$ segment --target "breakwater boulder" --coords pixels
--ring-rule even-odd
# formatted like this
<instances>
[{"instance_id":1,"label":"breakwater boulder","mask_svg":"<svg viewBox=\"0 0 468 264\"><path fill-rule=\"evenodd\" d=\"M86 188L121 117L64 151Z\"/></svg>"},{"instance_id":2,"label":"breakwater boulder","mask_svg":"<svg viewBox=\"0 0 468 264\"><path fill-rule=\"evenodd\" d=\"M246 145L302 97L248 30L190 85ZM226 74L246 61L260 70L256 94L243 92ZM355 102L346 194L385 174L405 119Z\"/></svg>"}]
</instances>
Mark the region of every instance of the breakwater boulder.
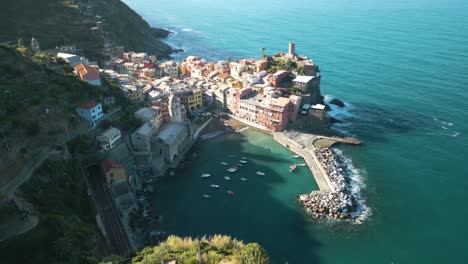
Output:
<instances>
[{"instance_id":1,"label":"breakwater boulder","mask_svg":"<svg viewBox=\"0 0 468 264\"><path fill-rule=\"evenodd\" d=\"M299 201L305 208L308 214L310 214L313 218L322 219L347 220L351 221L355 220L355 212L357 212L358 206L357 199L353 193L351 192L349 175L344 165L344 161L330 149L326 148L323 148L315 150L315 155L327 173L335 191L329 193L313 192L309 194L299 195Z\"/></svg>"}]
</instances>

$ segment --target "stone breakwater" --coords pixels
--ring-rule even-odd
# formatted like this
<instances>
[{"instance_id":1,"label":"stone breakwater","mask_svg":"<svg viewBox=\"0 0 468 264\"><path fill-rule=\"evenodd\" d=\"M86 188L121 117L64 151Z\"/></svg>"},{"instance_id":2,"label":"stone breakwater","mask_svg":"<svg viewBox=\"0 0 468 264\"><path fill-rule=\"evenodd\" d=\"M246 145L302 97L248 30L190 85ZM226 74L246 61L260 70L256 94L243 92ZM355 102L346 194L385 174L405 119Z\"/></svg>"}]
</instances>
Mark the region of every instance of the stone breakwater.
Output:
<instances>
[{"instance_id":1,"label":"stone breakwater","mask_svg":"<svg viewBox=\"0 0 468 264\"><path fill-rule=\"evenodd\" d=\"M345 166L344 162L341 157L337 155L332 149L324 148L314 150L315 155L327 173L335 191L329 193L317 192L313 192L309 194L300 195L299 200L309 214L313 217L319 219L326 219L347 220L352 221L357 220L358 200L356 196L352 193L350 185L351 181L349 173Z\"/></svg>"}]
</instances>

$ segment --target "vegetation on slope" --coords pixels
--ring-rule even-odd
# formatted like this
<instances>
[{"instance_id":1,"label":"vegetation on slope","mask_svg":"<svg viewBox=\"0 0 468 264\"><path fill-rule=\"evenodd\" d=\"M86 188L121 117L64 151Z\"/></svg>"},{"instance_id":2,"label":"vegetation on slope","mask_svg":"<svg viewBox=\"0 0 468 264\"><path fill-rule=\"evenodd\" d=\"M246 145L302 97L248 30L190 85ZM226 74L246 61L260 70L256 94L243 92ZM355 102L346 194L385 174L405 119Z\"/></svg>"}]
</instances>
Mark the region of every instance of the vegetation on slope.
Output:
<instances>
[{"instance_id":1,"label":"vegetation on slope","mask_svg":"<svg viewBox=\"0 0 468 264\"><path fill-rule=\"evenodd\" d=\"M137 253L137 256L133 258L132 263L137 264L157 264L161 263L165 260L174 258L178 261L185 264L196 264L200 263L211 264L225 263L238 264L264 264L268 263L268 257L264 249L259 245L255 243L244 244L244 243L228 236L215 235L211 237L204 237L198 240L190 238L182 238L175 236L170 236L166 241L155 247L148 247Z\"/></svg>"},{"instance_id":2,"label":"vegetation on slope","mask_svg":"<svg viewBox=\"0 0 468 264\"><path fill-rule=\"evenodd\" d=\"M167 35L166 31L153 29L135 12L119 0L97 0L91 1L93 15L101 15L104 28L104 35L94 32L90 29L96 26L97 19L93 16L86 16L79 7L80 1L64 0L3 0L0 11L0 42L15 41L22 37L27 44L33 36L39 41L42 49L52 49L60 45L76 44L76 46L84 50L84 55L94 60L99 60L102 56L102 51L104 44L104 36L108 37L113 43L124 46L126 50L145 51L155 54L160 57L167 57L172 51L171 47L158 39Z\"/></svg>"},{"instance_id":3,"label":"vegetation on slope","mask_svg":"<svg viewBox=\"0 0 468 264\"><path fill-rule=\"evenodd\" d=\"M70 134L75 134L81 130L87 130L86 125L79 121L74 110L77 105L87 100L97 100L104 95L102 91L79 80L72 74L69 66L56 61L55 58L41 52L33 52L23 47L9 47L0 45L0 130L2 138L0 145L0 186L9 181L28 161L38 158L35 154L47 147L51 147L64 141L67 136L67 128Z\"/></svg>"},{"instance_id":4,"label":"vegetation on slope","mask_svg":"<svg viewBox=\"0 0 468 264\"><path fill-rule=\"evenodd\" d=\"M87 189L81 176L78 164L74 161L47 161L38 169L33 177L21 187L22 196L34 205L40 214L40 222L35 228L28 232L19 236L0 243L0 256L1 262L6 264L21 263L49 264L54 263L98 263L94 256L97 250L102 249L104 244L95 224L95 212L92 203L87 194Z\"/></svg>"}]
</instances>

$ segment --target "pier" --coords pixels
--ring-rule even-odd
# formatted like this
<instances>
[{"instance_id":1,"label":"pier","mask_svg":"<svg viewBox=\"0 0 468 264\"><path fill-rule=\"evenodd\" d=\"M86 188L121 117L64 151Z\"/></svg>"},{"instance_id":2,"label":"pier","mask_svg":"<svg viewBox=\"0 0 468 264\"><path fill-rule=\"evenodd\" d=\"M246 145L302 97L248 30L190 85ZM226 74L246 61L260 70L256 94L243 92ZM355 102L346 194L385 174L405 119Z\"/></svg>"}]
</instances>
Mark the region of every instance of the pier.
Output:
<instances>
[{"instance_id":1,"label":"pier","mask_svg":"<svg viewBox=\"0 0 468 264\"><path fill-rule=\"evenodd\" d=\"M321 192L326 193L335 191L333 187L327 174L320 164L314 152L315 147L311 144L308 146L298 143L285 137L282 132L272 132L273 137L275 141L288 148L296 154L301 156L305 160L309 167Z\"/></svg>"}]
</instances>

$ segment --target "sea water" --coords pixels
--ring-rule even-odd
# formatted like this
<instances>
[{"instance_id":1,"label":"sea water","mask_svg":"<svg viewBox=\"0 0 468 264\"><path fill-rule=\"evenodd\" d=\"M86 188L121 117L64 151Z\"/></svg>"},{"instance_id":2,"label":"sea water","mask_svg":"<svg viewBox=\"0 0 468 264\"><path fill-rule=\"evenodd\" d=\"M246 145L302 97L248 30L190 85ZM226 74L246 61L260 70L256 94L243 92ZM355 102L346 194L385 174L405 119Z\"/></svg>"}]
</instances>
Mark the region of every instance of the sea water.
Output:
<instances>
[{"instance_id":1,"label":"sea water","mask_svg":"<svg viewBox=\"0 0 468 264\"><path fill-rule=\"evenodd\" d=\"M335 128L364 141L361 147L340 146L340 150L347 159L357 180L361 182L364 197L372 212L363 225L317 223L311 221L294 200L295 195L317 188L310 175L303 171L296 177L288 174L286 166L290 163L288 150L280 147L264 135L248 130L241 135L221 136L198 144L200 161L194 160L178 170L178 176L162 183L155 202L155 209L166 217L162 227L177 235L230 234L246 241L257 241L266 247L274 263L401 263L464 263L468 257L465 239L468 235L466 220L468 216L468 149L468 29L468 6L466 1L412 1L343 1L267 0L197 1L169 1L125 0L152 25L167 28L175 32L168 42L187 51L174 56L179 59L191 54L210 59L253 57L260 58L262 47L268 55L278 51L286 51L288 42L295 41L297 52L311 57L322 71L321 89L327 100L338 97L348 105L342 109L334 107L331 113L342 122ZM234 155L253 153L246 184L237 181L225 182L218 168L219 159L230 152ZM211 167L223 188L212 190L200 180L199 173L209 173ZM259 178L252 174L258 167L268 172L265 178ZM210 200L203 200L199 195L209 191L216 192ZM236 196L226 196L225 188L235 189ZM257 145L256 140L265 141Z\"/></svg>"}]
</instances>

